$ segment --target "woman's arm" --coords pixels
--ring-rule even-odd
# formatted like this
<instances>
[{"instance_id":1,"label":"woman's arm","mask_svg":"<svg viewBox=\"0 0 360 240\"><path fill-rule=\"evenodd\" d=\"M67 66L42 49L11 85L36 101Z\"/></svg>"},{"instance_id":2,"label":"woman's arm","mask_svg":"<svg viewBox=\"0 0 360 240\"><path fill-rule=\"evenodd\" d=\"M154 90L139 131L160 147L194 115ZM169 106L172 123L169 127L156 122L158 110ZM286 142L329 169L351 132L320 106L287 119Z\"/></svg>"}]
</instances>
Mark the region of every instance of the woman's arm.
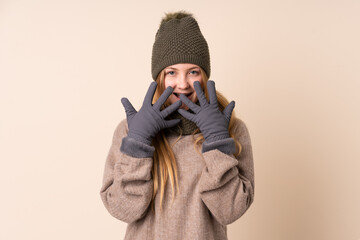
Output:
<instances>
[{"instance_id":1,"label":"woman's arm","mask_svg":"<svg viewBox=\"0 0 360 240\"><path fill-rule=\"evenodd\" d=\"M148 152L152 150L153 146L147 146L143 143L133 141L131 142L122 140L127 136L127 125L126 120L123 120L117 127L114 133L112 143L106 160L102 186L100 192L101 198L106 208L111 215L120 220L129 223L138 220L144 216L150 204L153 192L153 180L151 174L151 172L153 161L152 157L135 157L130 155L130 153L126 154L121 150L121 145L125 143L129 147L137 148L140 147L145 147Z\"/></svg>"},{"instance_id":2,"label":"woman's arm","mask_svg":"<svg viewBox=\"0 0 360 240\"><path fill-rule=\"evenodd\" d=\"M236 136L242 147L241 155L238 158L220 151L222 142L225 146L231 139L225 139L217 141L216 148L203 153L206 164L200 179L200 193L203 201L217 221L224 225L230 224L239 218L245 213L252 203L254 199L254 173L253 158L251 142L248 130L244 122L237 118Z\"/></svg>"},{"instance_id":3,"label":"woman's arm","mask_svg":"<svg viewBox=\"0 0 360 240\"><path fill-rule=\"evenodd\" d=\"M181 106L182 102L177 101L161 111L161 106L165 103L166 99L172 94L173 88L169 85L153 105L152 102L157 86L157 82L152 82L149 87L144 99L143 104L139 111L136 111L128 99L124 97L121 101L125 109L127 119L122 121L118 126L115 131L112 144L106 161L104 173L103 184L100 191L101 197L105 206L111 215L118 219L128 223L135 221L143 217L149 207L152 198L153 190L153 180L151 174L153 163L153 156L155 149L152 145L152 139L161 129L174 126L180 122L180 119L166 120L166 117Z\"/></svg>"},{"instance_id":4,"label":"woman's arm","mask_svg":"<svg viewBox=\"0 0 360 240\"><path fill-rule=\"evenodd\" d=\"M200 178L200 194L203 201L210 211L219 222L224 225L230 224L242 216L249 207L253 201L254 193L254 178L252 153L250 137L247 129L245 125L240 119L236 119L236 128L235 135L242 145L242 152L238 159L232 156L236 149L234 139L230 138L228 128L235 102L231 101L221 112L218 104L214 81L210 80L207 83L209 102L206 98L199 81L194 81L193 84L199 100L200 107L181 94L180 99L194 112L194 114L179 108L178 112L186 118L196 123L203 135L205 140L202 145L202 152L206 165Z\"/></svg>"}]
</instances>

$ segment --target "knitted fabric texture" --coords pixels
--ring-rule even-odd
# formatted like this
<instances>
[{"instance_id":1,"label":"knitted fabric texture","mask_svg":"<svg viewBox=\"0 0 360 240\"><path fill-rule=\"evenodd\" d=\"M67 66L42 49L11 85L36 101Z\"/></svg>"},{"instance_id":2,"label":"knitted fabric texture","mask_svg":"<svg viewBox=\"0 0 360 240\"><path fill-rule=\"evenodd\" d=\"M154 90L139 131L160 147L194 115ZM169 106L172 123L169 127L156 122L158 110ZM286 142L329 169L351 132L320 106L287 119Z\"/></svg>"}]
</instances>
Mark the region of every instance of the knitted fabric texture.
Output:
<instances>
[{"instance_id":1,"label":"knitted fabric texture","mask_svg":"<svg viewBox=\"0 0 360 240\"><path fill-rule=\"evenodd\" d=\"M200 66L206 73L209 78L210 74L210 57L208 45L204 37L201 32L197 22L192 16L187 16L180 19L171 19L162 23L159 28L156 34L152 50L151 69L153 79L155 80L161 71L168 66L180 63L191 63Z\"/></svg>"},{"instance_id":2,"label":"knitted fabric texture","mask_svg":"<svg viewBox=\"0 0 360 240\"><path fill-rule=\"evenodd\" d=\"M112 216L128 224L124 240L162 239L171 240L185 239L208 240L212 239L221 240L227 240L227 225L232 223L238 219L245 213L252 203L254 198L254 170L250 136L245 124L239 119L235 119L235 137L241 144L243 152L238 156L229 155L217 150L208 151L200 155L194 147L194 138L190 135L183 136L179 142L177 134L168 135L167 139L176 159L179 184L181 190L176 193L174 201L172 201L172 191L171 184L167 183L165 187L163 208L160 212L160 194L156 194L154 201L155 207L153 212L150 205L153 196L154 184L152 175L153 157L138 158L127 155L120 151L123 138L127 136L128 129L126 119L123 119L115 130L112 143L106 160L103 178L103 182L100 192L101 198L106 208ZM227 140L222 140L223 144L227 145Z\"/></svg>"},{"instance_id":3,"label":"knitted fabric texture","mask_svg":"<svg viewBox=\"0 0 360 240\"><path fill-rule=\"evenodd\" d=\"M181 122L177 125L171 128L168 128L164 130L169 133L171 133L169 132L175 133L178 135L182 134L183 135L189 135L191 134L198 128L195 123L185 118L179 113L176 111L175 111L168 116L169 119L181 119Z\"/></svg>"}]
</instances>

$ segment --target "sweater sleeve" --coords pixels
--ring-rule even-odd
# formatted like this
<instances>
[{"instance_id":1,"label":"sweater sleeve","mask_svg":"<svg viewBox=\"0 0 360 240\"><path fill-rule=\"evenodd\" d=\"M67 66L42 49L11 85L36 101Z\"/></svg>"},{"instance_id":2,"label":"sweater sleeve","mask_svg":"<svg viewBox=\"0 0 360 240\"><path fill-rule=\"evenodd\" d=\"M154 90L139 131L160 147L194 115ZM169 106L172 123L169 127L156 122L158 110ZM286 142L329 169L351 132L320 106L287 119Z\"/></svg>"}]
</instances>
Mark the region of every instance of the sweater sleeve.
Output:
<instances>
[{"instance_id":1,"label":"sweater sleeve","mask_svg":"<svg viewBox=\"0 0 360 240\"><path fill-rule=\"evenodd\" d=\"M120 149L124 139L127 135L127 124L126 119L118 124L114 133L112 143L106 159L102 186L100 190L101 198L105 207L112 216L122 221L129 223L138 220L144 216L149 208L153 191L153 180L151 174L151 172L153 161L152 157L136 157L123 153Z\"/></svg>"},{"instance_id":2,"label":"sweater sleeve","mask_svg":"<svg viewBox=\"0 0 360 240\"><path fill-rule=\"evenodd\" d=\"M254 199L254 175L253 158L251 142L248 130L244 122L236 118L237 124L235 135L242 147L241 154L236 158L232 155L224 153L218 149L214 149L203 153L204 160L206 165L203 170L202 174L199 181L199 189L201 197L208 209L218 222L224 225L230 224L241 217L245 213L252 203ZM225 145L228 139L223 141Z\"/></svg>"}]
</instances>

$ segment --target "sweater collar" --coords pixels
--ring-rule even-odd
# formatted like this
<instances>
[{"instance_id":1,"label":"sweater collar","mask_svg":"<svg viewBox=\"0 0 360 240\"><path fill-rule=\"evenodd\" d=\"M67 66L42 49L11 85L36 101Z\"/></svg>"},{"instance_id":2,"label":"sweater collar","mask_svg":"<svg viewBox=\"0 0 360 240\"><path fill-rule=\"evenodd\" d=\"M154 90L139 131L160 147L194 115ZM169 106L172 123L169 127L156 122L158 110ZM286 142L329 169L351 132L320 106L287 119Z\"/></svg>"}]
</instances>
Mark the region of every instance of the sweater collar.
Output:
<instances>
[{"instance_id":1,"label":"sweater collar","mask_svg":"<svg viewBox=\"0 0 360 240\"><path fill-rule=\"evenodd\" d=\"M182 134L183 135L189 135L191 134L198 128L196 124L190 120L189 120L181 115L178 111L175 111L168 115L167 119L179 119L181 120L179 124L178 124L173 127L165 129L167 130L165 131L175 133L178 135ZM191 113L193 113L194 112L189 109L188 111ZM196 104L199 105L199 101L197 101Z\"/></svg>"}]
</instances>

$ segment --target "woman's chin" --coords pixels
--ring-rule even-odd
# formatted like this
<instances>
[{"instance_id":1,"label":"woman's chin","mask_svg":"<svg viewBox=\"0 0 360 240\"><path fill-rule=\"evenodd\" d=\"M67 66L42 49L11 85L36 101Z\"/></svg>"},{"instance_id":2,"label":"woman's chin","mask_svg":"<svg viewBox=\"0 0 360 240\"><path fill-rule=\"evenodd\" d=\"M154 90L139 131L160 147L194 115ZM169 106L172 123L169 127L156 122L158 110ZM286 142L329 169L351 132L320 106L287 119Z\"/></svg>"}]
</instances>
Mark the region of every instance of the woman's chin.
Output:
<instances>
[{"instance_id":1,"label":"woman's chin","mask_svg":"<svg viewBox=\"0 0 360 240\"><path fill-rule=\"evenodd\" d=\"M183 103L180 108L180 109L189 110L189 107Z\"/></svg>"}]
</instances>

